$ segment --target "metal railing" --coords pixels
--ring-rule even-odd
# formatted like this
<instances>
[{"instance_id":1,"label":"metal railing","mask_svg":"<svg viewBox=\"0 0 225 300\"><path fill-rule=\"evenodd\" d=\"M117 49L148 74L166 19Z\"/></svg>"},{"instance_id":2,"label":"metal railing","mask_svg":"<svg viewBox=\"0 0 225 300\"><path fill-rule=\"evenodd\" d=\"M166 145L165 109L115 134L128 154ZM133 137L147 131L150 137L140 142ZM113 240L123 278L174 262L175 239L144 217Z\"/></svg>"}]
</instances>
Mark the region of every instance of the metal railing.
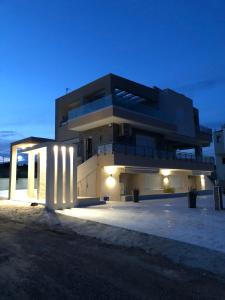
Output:
<instances>
[{"instance_id":1,"label":"metal railing","mask_svg":"<svg viewBox=\"0 0 225 300\"><path fill-rule=\"evenodd\" d=\"M161 150L157 150L149 147L143 146L132 146L124 144L118 144L114 143L116 144L110 144L100 145L98 148L98 154L111 154L118 153L127 155L140 156L147 157L153 159L160 160L180 160L197 162L208 163L214 163L214 158L209 156L202 156L196 157L194 154L186 152L172 152Z\"/></svg>"}]
</instances>

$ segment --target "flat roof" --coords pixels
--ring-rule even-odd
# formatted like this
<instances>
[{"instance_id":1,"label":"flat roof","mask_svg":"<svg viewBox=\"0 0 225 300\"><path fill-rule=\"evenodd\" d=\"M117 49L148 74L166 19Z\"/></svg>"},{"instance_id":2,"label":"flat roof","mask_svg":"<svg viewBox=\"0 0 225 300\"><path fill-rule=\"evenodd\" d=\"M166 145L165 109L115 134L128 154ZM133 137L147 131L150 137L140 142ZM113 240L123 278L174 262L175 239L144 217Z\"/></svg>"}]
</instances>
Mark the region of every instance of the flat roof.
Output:
<instances>
[{"instance_id":1,"label":"flat roof","mask_svg":"<svg viewBox=\"0 0 225 300\"><path fill-rule=\"evenodd\" d=\"M54 139L51 139L39 137L37 137L32 136L19 140L15 141L10 145L12 146L29 143L34 143L39 144L41 143L55 141Z\"/></svg>"}]
</instances>

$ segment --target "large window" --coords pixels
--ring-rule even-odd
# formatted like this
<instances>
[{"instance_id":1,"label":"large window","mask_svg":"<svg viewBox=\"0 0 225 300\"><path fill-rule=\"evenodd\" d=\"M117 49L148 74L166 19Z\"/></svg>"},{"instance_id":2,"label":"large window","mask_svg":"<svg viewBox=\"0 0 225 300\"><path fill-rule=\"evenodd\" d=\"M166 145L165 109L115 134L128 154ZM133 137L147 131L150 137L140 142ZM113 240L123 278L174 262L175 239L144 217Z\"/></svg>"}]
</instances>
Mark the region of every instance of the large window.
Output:
<instances>
[{"instance_id":1,"label":"large window","mask_svg":"<svg viewBox=\"0 0 225 300\"><path fill-rule=\"evenodd\" d=\"M141 146L149 148L155 148L155 139L152 137L144 135L136 135L136 146Z\"/></svg>"}]
</instances>

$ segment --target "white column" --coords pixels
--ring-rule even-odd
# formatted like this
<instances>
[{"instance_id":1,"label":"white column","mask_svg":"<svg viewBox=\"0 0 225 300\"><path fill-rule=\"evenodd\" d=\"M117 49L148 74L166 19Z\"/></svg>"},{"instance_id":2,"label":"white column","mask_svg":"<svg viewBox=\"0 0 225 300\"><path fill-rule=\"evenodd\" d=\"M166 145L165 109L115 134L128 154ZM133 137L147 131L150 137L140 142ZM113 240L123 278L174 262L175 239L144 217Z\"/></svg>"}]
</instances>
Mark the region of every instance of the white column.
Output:
<instances>
[{"instance_id":1,"label":"white column","mask_svg":"<svg viewBox=\"0 0 225 300\"><path fill-rule=\"evenodd\" d=\"M69 208L74 207L77 196L77 161L76 148L74 147L62 146L56 145L54 146L48 146L47 155L47 164L46 187L46 206L51 209L58 209Z\"/></svg>"},{"instance_id":2,"label":"white column","mask_svg":"<svg viewBox=\"0 0 225 300\"><path fill-rule=\"evenodd\" d=\"M57 185L57 193L56 208L59 209L63 209L63 187L63 179L63 161L62 148L63 147L59 146L58 153L58 168Z\"/></svg>"},{"instance_id":3,"label":"white column","mask_svg":"<svg viewBox=\"0 0 225 300\"><path fill-rule=\"evenodd\" d=\"M55 157L57 157L58 153L58 147L56 146L48 146L47 149L47 158L46 164L47 162L46 173L46 207L49 209L54 209L56 200L55 197L57 197L56 191L57 167L58 162L56 160L55 162Z\"/></svg>"},{"instance_id":4,"label":"white column","mask_svg":"<svg viewBox=\"0 0 225 300\"><path fill-rule=\"evenodd\" d=\"M34 193L35 185L35 156L33 151L32 151L28 153L28 197L33 198L35 197L35 191Z\"/></svg>"},{"instance_id":5,"label":"white column","mask_svg":"<svg viewBox=\"0 0 225 300\"><path fill-rule=\"evenodd\" d=\"M46 158L46 147L40 149L38 155L38 199L43 200L45 199L46 195Z\"/></svg>"},{"instance_id":6,"label":"white column","mask_svg":"<svg viewBox=\"0 0 225 300\"><path fill-rule=\"evenodd\" d=\"M14 199L16 194L16 186L17 168L17 147L15 146L11 146L10 159L10 170L9 187L9 194L8 198L10 199Z\"/></svg>"},{"instance_id":7,"label":"white column","mask_svg":"<svg viewBox=\"0 0 225 300\"><path fill-rule=\"evenodd\" d=\"M73 190L71 196L71 198L73 202L73 207L76 207L77 205L77 164L78 166L77 160L78 156L77 158L77 146L73 146L73 154L72 161L73 161L72 165L73 169L72 174L73 172L73 177L71 183L72 187L73 185Z\"/></svg>"},{"instance_id":8,"label":"white column","mask_svg":"<svg viewBox=\"0 0 225 300\"><path fill-rule=\"evenodd\" d=\"M71 184L72 175L71 164L71 156L73 153L71 154L71 149L74 149L70 147L67 147L66 150L66 162L65 179L65 190L66 206L67 208L71 208L72 207L71 200L71 193L73 189L73 186Z\"/></svg>"}]
</instances>

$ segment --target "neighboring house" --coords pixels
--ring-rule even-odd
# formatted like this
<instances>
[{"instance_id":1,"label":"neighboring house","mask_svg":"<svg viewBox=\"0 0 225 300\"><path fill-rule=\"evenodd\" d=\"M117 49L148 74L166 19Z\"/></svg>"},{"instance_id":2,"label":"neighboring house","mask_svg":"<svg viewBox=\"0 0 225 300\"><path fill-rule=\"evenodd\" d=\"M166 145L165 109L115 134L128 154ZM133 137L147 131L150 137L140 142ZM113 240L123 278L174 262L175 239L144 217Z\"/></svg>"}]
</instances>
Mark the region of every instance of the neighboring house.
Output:
<instances>
[{"instance_id":1,"label":"neighboring house","mask_svg":"<svg viewBox=\"0 0 225 300\"><path fill-rule=\"evenodd\" d=\"M221 129L222 130L215 131L213 137L214 135L214 144L216 160L216 173L218 182L221 186L225 187L225 125L223 125Z\"/></svg>"},{"instance_id":2,"label":"neighboring house","mask_svg":"<svg viewBox=\"0 0 225 300\"><path fill-rule=\"evenodd\" d=\"M199 112L193 105L192 100L170 89L162 90L156 87L151 88L112 74L109 74L74 91L56 100L56 112L55 135L57 141L76 144L80 161L78 168L78 195L85 197L108 197L112 200L128 199L132 193L133 188L137 188L143 196L168 192L186 192L192 187L200 190L211 189L212 185L208 177L214 168L214 159L209 157L203 157L201 148L209 146L212 140L212 130L199 125ZM194 154L182 151L194 149Z\"/></svg>"},{"instance_id":3,"label":"neighboring house","mask_svg":"<svg viewBox=\"0 0 225 300\"><path fill-rule=\"evenodd\" d=\"M138 189L142 198L155 194L187 192L192 187L201 190L207 190L213 187L208 177L214 169L214 158L202 156L202 148L210 145L212 138L212 133L211 129L200 126L198 110L193 105L192 100L170 89L151 88L112 74L109 74L74 91L63 96L56 100L55 141L31 137L11 144L11 154L10 199L16 198L16 157L18 151L25 151L28 155L28 195L32 198L46 199L47 206L51 208L68 208L78 204L78 199L82 199L83 203L106 197L115 201L130 199L133 189ZM38 161L38 169L37 192L35 188L35 156ZM190 152L183 153L184 149ZM191 148L195 153L190 153Z\"/></svg>"}]
</instances>

